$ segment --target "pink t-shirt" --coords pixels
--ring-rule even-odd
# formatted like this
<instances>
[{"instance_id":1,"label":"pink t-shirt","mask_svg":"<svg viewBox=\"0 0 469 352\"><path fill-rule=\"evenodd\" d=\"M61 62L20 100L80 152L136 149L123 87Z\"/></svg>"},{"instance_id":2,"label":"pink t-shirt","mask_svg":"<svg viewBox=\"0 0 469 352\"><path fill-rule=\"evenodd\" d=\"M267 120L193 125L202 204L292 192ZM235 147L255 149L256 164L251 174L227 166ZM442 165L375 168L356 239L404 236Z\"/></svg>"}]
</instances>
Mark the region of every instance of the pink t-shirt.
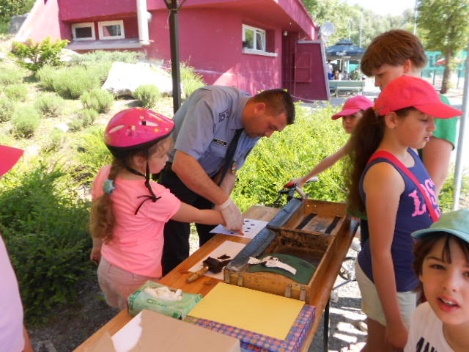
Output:
<instances>
[{"instance_id":1,"label":"pink t-shirt","mask_svg":"<svg viewBox=\"0 0 469 352\"><path fill-rule=\"evenodd\" d=\"M157 278L162 276L161 260L164 241L163 229L166 222L180 209L181 201L166 188L159 184L151 181L153 192L159 198L155 203L150 200L145 201L135 216L135 211L145 198L140 196L146 196L150 194L144 183L144 179L134 180L126 180L118 177L115 181L115 189L111 196L114 205L115 225L112 240L102 246L102 254L109 263L135 274ZM104 193L103 186L109 175L110 165L102 168L96 177L93 187L93 200L99 197Z\"/></svg>"},{"instance_id":2,"label":"pink t-shirt","mask_svg":"<svg viewBox=\"0 0 469 352\"><path fill-rule=\"evenodd\" d=\"M0 350L4 351L19 352L24 350L25 342L23 332L23 308L20 296L17 279L9 259L7 251L1 236L0 237L0 273L1 273L0 288Z\"/></svg>"}]
</instances>

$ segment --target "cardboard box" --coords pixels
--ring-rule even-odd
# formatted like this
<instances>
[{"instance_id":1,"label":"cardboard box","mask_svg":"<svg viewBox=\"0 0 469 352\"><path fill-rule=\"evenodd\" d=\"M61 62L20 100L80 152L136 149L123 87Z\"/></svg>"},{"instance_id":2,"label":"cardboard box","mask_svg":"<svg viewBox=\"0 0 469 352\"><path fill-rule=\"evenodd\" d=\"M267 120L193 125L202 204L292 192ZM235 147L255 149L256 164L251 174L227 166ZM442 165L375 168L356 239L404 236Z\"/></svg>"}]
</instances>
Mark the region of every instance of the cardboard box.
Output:
<instances>
[{"instance_id":1,"label":"cardboard box","mask_svg":"<svg viewBox=\"0 0 469 352\"><path fill-rule=\"evenodd\" d=\"M147 310L143 310L121 329L111 337L107 334L103 336L94 347L88 350L90 352L152 352L156 351L173 352L191 351L192 352L240 352L240 342L238 339L216 332L176 319L169 317L159 313Z\"/></svg>"}]
</instances>

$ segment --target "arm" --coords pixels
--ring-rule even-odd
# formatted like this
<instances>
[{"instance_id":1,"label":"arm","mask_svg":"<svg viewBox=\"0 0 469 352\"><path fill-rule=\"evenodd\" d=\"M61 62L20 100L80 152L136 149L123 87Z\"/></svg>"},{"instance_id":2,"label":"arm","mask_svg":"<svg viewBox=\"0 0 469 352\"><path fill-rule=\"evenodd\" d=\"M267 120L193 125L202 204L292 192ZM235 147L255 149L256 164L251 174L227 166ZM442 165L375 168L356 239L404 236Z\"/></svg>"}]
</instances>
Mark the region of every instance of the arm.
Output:
<instances>
[{"instance_id":1,"label":"arm","mask_svg":"<svg viewBox=\"0 0 469 352\"><path fill-rule=\"evenodd\" d=\"M187 222L189 223L194 222L202 224L212 225L216 225L220 224L225 225L225 222L221 212L218 210L202 210L194 207L186 203L181 203L179 210L173 215L171 219L182 222Z\"/></svg>"},{"instance_id":2,"label":"arm","mask_svg":"<svg viewBox=\"0 0 469 352\"><path fill-rule=\"evenodd\" d=\"M398 302L396 284L394 279L395 275L391 249L396 223L396 217L400 196L404 189L404 182L401 176L389 163L378 163L369 169L364 179L364 188L366 195L366 209L368 218L370 234L370 246L372 255L373 275L376 287L386 319L385 340L394 348L402 349L407 341L407 329L402 319Z\"/></svg>"},{"instance_id":3,"label":"arm","mask_svg":"<svg viewBox=\"0 0 469 352\"><path fill-rule=\"evenodd\" d=\"M99 263L101 258L101 254L102 240L94 238L92 238L93 244L93 245L90 256L90 260L95 261L93 262Z\"/></svg>"},{"instance_id":4,"label":"arm","mask_svg":"<svg viewBox=\"0 0 469 352\"><path fill-rule=\"evenodd\" d=\"M433 136L422 150L422 156L423 162L430 176L435 184L436 192L437 196L440 192L449 173L449 169L451 154L454 146L447 140L434 137Z\"/></svg>"},{"instance_id":5,"label":"arm","mask_svg":"<svg viewBox=\"0 0 469 352\"><path fill-rule=\"evenodd\" d=\"M310 179L315 176L321 173L334 165L338 161L343 158L346 154L348 149L348 141L343 147L333 154L328 156L319 162L306 176L293 180L293 182L297 184L300 188Z\"/></svg>"},{"instance_id":6,"label":"arm","mask_svg":"<svg viewBox=\"0 0 469 352\"><path fill-rule=\"evenodd\" d=\"M203 197L209 200L216 205L222 204L228 199L229 195L222 190L206 173L197 160L188 154L177 149L172 165L172 169L189 189Z\"/></svg>"},{"instance_id":7,"label":"arm","mask_svg":"<svg viewBox=\"0 0 469 352\"><path fill-rule=\"evenodd\" d=\"M30 339L29 334L25 326L23 328L23 332L25 343L24 347L23 352L33 352L33 350Z\"/></svg>"}]
</instances>

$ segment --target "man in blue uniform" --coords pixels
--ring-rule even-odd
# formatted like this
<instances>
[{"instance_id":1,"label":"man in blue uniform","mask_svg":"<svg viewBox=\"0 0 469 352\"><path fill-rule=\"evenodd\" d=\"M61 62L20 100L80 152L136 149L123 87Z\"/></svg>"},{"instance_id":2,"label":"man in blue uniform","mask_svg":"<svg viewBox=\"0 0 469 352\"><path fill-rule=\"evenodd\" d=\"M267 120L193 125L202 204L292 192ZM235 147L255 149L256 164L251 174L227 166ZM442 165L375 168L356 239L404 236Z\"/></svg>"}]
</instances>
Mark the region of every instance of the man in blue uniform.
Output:
<instances>
[{"instance_id":1,"label":"man in blue uniform","mask_svg":"<svg viewBox=\"0 0 469 352\"><path fill-rule=\"evenodd\" d=\"M242 231L243 221L241 211L229 196L235 184L237 170L242 167L249 153L261 137L269 137L276 131L281 131L289 124L294 122L295 110L291 95L280 89L266 90L252 97L237 88L221 86L206 86L195 91L182 106L174 116L175 128L172 135L176 143L170 155L169 161L160 175L160 183L170 189L180 200L201 209L205 209L217 206L222 212L227 228L234 231ZM190 224L172 221L165 224L165 239L162 263L163 267L163 275L167 273L189 256ZM212 227L196 224L200 247L214 235L209 233Z\"/></svg>"}]
</instances>

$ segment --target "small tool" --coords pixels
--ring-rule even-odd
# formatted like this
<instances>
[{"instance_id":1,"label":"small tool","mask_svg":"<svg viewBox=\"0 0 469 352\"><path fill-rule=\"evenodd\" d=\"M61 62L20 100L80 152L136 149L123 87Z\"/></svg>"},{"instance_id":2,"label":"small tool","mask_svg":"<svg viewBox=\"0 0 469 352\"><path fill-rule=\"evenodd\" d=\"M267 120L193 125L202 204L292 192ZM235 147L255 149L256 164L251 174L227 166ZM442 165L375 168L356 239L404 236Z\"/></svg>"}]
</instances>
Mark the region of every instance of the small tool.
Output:
<instances>
[{"instance_id":1,"label":"small tool","mask_svg":"<svg viewBox=\"0 0 469 352\"><path fill-rule=\"evenodd\" d=\"M231 261L231 258L227 256L221 256L225 258L230 258L221 260L211 257L209 257L202 262L203 266L202 269L199 270L189 276L186 281L189 283L196 281L197 279L201 277L208 271L212 272L213 273L217 273L221 272L224 267Z\"/></svg>"}]
</instances>

